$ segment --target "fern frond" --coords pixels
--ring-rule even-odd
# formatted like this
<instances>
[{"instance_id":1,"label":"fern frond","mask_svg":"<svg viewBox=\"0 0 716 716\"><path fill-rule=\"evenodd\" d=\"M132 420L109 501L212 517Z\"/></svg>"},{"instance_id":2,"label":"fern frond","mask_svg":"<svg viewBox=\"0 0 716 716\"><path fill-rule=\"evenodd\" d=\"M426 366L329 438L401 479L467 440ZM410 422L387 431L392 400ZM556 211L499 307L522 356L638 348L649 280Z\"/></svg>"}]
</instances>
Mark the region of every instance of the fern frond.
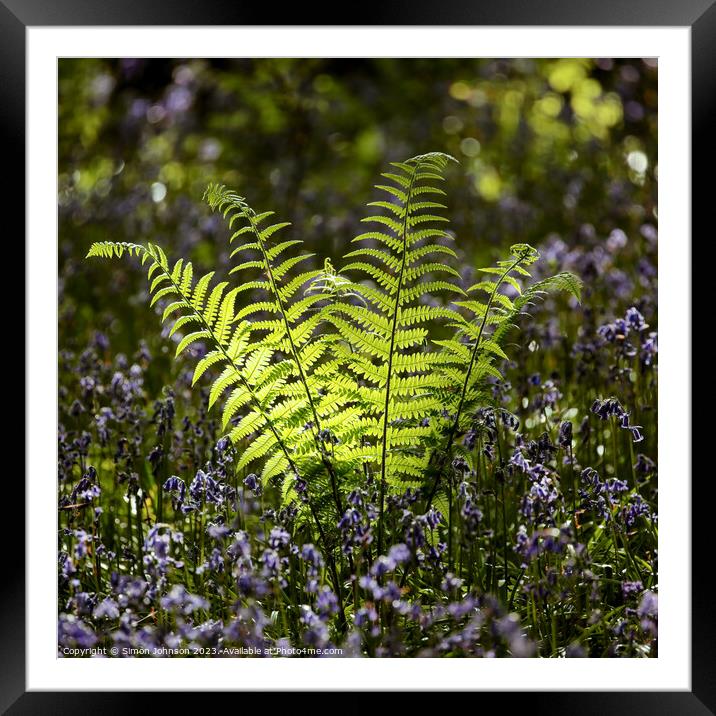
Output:
<instances>
[{"instance_id":1,"label":"fern frond","mask_svg":"<svg viewBox=\"0 0 716 716\"><path fill-rule=\"evenodd\" d=\"M322 319L320 313L307 316L307 310L321 300L320 294L297 299L296 293L302 285L318 277L320 272L307 271L291 278L290 273L297 266L311 259L315 254L305 253L284 258L286 250L302 242L290 239L271 246L271 239L275 233L288 226L288 222L280 222L261 228L258 224L270 214L256 214L244 198L222 186L210 185L204 195L211 208L222 213L231 227L237 222L244 225L233 236L250 235L258 257L256 260L267 279L267 302L273 304L271 311L279 317L275 320L252 321L253 330L267 332L261 341L267 353L258 351L247 360L245 369L252 380L256 380L256 369L263 371L266 366L253 364L259 354L266 365L277 360L278 352L287 354L293 362L294 370L287 372L280 371L271 373L272 379L262 383L260 393L264 402L273 400L279 395L303 394L312 419L311 434L313 438L315 455L323 464L329 476L338 515L342 514L342 504L339 496L335 470L327 456L318 435L322 432L321 418L316 406L320 384L310 376L311 365L303 364L299 353L302 347L310 342ZM237 271L255 267L253 260L235 267Z\"/></svg>"},{"instance_id":2,"label":"fern frond","mask_svg":"<svg viewBox=\"0 0 716 716\"><path fill-rule=\"evenodd\" d=\"M265 433L273 438L272 446L281 449L295 472L295 466L277 428L263 409L261 399L251 382L252 372L262 359L251 354L243 367L241 359L242 347L246 347L247 323L242 321L232 332L230 327L234 321L234 302L239 289L233 289L226 293L227 282L216 284L205 302L214 273L201 276L192 292L193 270L190 263L180 260L171 268L163 251L152 243L146 246L116 242L102 242L91 245L87 257L120 258L124 253L141 258L142 264L150 263L148 277L150 284L151 305L165 297L174 299L163 313L163 322L180 311L179 316L173 321L172 334L179 327L190 324L198 326L196 330L183 336L177 345L176 356L180 355L191 344L200 340L210 343L213 349L198 362L193 377L193 384L212 366L222 366L222 371L211 387L209 397L210 408L229 387L235 386L225 413L225 425L239 406L252 403L262 422Z\"/></svg>"},{"instance_id":3,"label":"fern frond","mask_svg":"<svg viewBox=\"0 0 716 716\"><path fill-rule=\"evenodd\" d=\"M428 496L427 505L431 501L438 487L442 470L452 448L456 435L460 431L465 410L482 396L482 384L487 376L502 380L502 375L493 362L495 358L506 359L507 355L502 346L502 341L525 306L549 290L566 290L579 298L581 286L579 279L567 273L559 274L524 288L516 277L525 278L531 276L525 267L534 263L539 257L538 252L527 244L516 244L510 248L511 254L509 259L498 261L496 266L480 269L482 273L499 277L493 281L480 281L467 291L488 294L487 303L472 300L456 302L458 306L472 313L472 320L461 319L452 324L457 330L455 339L437 342L450 358L449 363L441 368L442 373L453 380L455 387L461 384L460 393L453 393L454 397L451 401L449 392L445 394L446 408L454 417L446 436L442 464L438 465L435 481ZM513 301L499 291L506 284L517 290L517 297ZM459 338L466 338L470 344L462 343Z\"/></svg>"},{"instance_id":4,"label":"fern frond","mask_svg":"<svg viewBox=\"0 0 716 716\"><path fill-rule=\"evenodd\" d=\"M444 319L447 314L426 305L433 293L445 290L461 292L460 288L445 281L431 280L421 282L422 278L438 272L460 277L456 270L444 263L430 258L440 253L455 256L450 249L433 245L417 246L420 241L448 237L448 233L436 226L448 220L435 212L446 207L423 196L430 193L443 193L434 184L452 158L443 154L435 153L417 156L405 162L393 163L394 170L382 174L389 184L378 184L376 188L390 196L390 201L372 201L370 206L386 209L389 215L370 215L363 222L382 225L386 229L360 234L354 241L374 241L382 246L368 246L351 252L345 257L357 259L345 265L340 274L360 273L375 284L356 288L369 304L360 308L346 302L326 312L339 335L350 345L350 351L342 354L347 366L353 374L376 385L379 399L364 386L360 398L374 410L382 403L380 446L380 513L382 517L387 479L391 474L388 457L397 465L392 456L390 422L398 415L413 415L415 410L400 402L402 396L414 397L418 406L421 380L426 380L426 362L410 362L409 358L423 351L428 333L420 324ZM393 367L397 356L401 356L403 377L395 379ZM378 537L379 549L382 541L381 526Z\"/></svg>"},{"instance_id":5,"label":"fern frond","mask_svg":"<svg viewBox=\"0 0 716 716\"><path fill-rule=\"evenodd\" d=\"M194 367L193 384L214 372L208 395L209 408L221 403L221 425L239 451L238 470L254 465L264 484L279 485L283 500L297 503L296 529L312 519L324 544L337 595L341 584L332 551L339 542L335 526L346 491L362 485L367 476L379 478L378 551L383 550L385 492L422 487L431 501L453 450L462 450L455 438L467 427L475 410L489 403L489 381L502 379L499 362L508 358L507 335L528 309L551 291L566 291L580 299L581 281L567 273L532 282L529 269L539 255L526 244L514 244L508 257L481 271L484 277L463 292L452 243L455 237L445 229L444 174L451 157L435 152L392 164L376 188L381 197L369 203L371 214L362 220L373 229L357 235L340 272L326 259L322 270L312 267L313 255L301 250L302 242L289 234L289 223L278 220L272 211L256 213L243 197L221 185L211 184L204 193L210 208L223 216L229 228L230 261L228 281L218 281L213 272L197 277L191 262L181 258L172 264L160 246L103 241L92 245L87 256L115 259L128 255L139 259L146 271L150 300L181 356L201 342L207 350ZM429 340L433 327L440 327L440 340ZM291 475L302 478L299 492Z\"/></svg>"}]
</instances>

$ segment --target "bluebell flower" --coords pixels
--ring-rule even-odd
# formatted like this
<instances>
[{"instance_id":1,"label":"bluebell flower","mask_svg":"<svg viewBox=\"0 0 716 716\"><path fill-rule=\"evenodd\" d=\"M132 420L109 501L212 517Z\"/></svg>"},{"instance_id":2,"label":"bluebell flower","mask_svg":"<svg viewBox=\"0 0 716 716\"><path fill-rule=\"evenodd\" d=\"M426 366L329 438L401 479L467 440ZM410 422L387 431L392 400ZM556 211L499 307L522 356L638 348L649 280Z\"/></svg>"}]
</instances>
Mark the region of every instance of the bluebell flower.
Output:
<instances>
[{"instance_id":1,"label":"bluebell flower","mask_svg":"<svg viewBox=\"0 0 716 716\"><path fill-rule=\"evenodd\" d=\"M80 386L84 392L86 397L90 397L95 390L96 386L96 382L94 378L90 376L83 376L80 380Z\"/></svg>"},{"instance_id":2,"label":"bluebell flower","mask_svg":"<svg viewBox=\"0 0 716 716\"><path fill-rule=\"evenodd\" d=\"M66 608L70 608L74 606L74 610L78 616L87 616L91 615L97 603L97 598L95 594L82 591L78 591L68 601Z\"/></svg>"},{"instance_id":3,"label":"bluebell flower","mask_svg":"<svg viewBox=\"0 0 716 716\"><path fill-rule=\"evenodd\" d=\"M625 481L615 478L611 478L606 481L605 485L608 492L615 494L628 491L629 487Z\"/></svg>"},{"instance_id":4,"label":"bluebell flower","mask_svg":"<svg viewBox=\"0 0 716 716\"><path fill-rule=\"evenodd\" d=\"M181 504L185 501L186 493L186 485L184 481L177 476L171 476L163 484L163 490L167 492L175 493L177 505Z\"/></svg>"},{"instance_id":5,"label":"bluebell flower","mask_svg":"<svg viewBox=\"0 0 716 716\"><path fill-rule=\"evenodd\" d=\"M221 541L231 533L231 529L227 526L223 524L210 524L207 528L207 532L214 540Z\"/></svg>"},{"instance_id":6,"label":"bluebell flower","mask_svg":"<svg viewBox=\"0 0 716 716\"><path fill-rule=\"evenodd\" d=\"M306 605L301 605L299 621L307 627L304 633L304 640L306 644L315 647L324 647L328 642L329 637L327 628L323 620L317 615Z\"/></svg>"},{"instance_id":7,"label":"bluebell flower","mask_svg":"<svg viewBox=\"0 0 716 716\"><path fill-rule=\"evenodd\" d=\"M452 592L458 590L462 585L464 580L457 577L452 573L448 572L445 576L441 584L441 590L446 593Z\"/></svg>"},{"instance_id":8,"label":"bluebell flower","mask_svg":"<svg viewBox=\"0 0 716 716\"><path fill-rule=\"evenodd\" d=\"M630 329L639 332L643 331L648 327L643 316L636 307L631 307L626 311L625 318L625 322L629 325Z\"/></svg>"},{"instance_id":9,"label":"bluebell flower","mask_svg":"<svg viewBox=\"0 0 716 716\"><path fill-rule=\"evenodd\" d=\"M587 654L584 648L578 642L574 642L567 646L565 653L566 658L585 658Z\"/></svg>"},{"instance_id":10,"label":"bluebell flower","mask_svg":"<svg viewBox=\"0 0 716 716\"><path fill-rule=\"evenodd\" d=\"M557 441L559 446L565 449L569 449L571 447L573 436L573 427L571 421L563 421L560 425L558 439Z\"/></svg>"},{"instance_id":11,"label":"bluebell flower","mask_svg":"<svg viewBox=\"0 0 716 716\"><path fill-rule=\"evenodd\" d=\"M302 546L301 553L301 558L309 564L319 568L323 566L323 559L321 553L316 549L314 545L309 543Z\"/></svg>"},{"instance_id":12,"label":"bluebell flower","mask_svg":"<svg viewBox=\"0 0 716 716\"><path fill-rule=\"evenodd\" d=\"M347 498L347 502L352 505L358 507L362 506L363 502L363 498L359 490L352 490L349 494Z\"/></svg>"},{"instance_id":13,"label":"bluebell flower","mask_svg":"<svg viewBox=\"0 0 716 716\"><path fill-rule=\"evenodd\" d=\"M246 558L250 558L252 551L251 542L247 533L242 530L238 530L234 536L234 540L227 550L233 559Z\"/></svg>"},{"instance_id":14,"label":"bluebell flower","mask_svg":"<svg viewBox=\"0 0 716 716\"><path fill-rule=\"evenodd\" d=\"M509 463L523 472L527 472L530 468L530 463L525 457L521 449L515 448L513 455L510 459Z\"/></svg>"},{"instance_id":15,"label":"bluebell flower","mask_svg":"<svg viewBox=\"0 0 716 716\"><path fill-rule=\"evenodd\" d=\"M629 429L632 435L632 439L635 444L644 440L644 436L641 432L642 426L630 426Z\"/></svg>"},{"instance_id":16,"label":"bluebell flower","mask_svg":"<svg viewBox=\"0 0 716 716\"><path fill-rule=\"evenodd\" d=\"M260 560L263 565L263 572L264 576L275 576L278 572L280 565L280 558L278 553L272 549L265 549L261 555Z\"/></svg>"},{"instance_id":17,"label":"bluebell flower","mask_svg":"<svg viewBox=\"0 0 716 716\"><path fill-rule=\"evenodd\" d=\"M468 451L472 451L474 449L476 438L476 432L473 430L469 430L466 434L463 439L463 445Z\"/></svg>"},{"instance_id":18,"label":"bluebell flower","mask_svg":"<svg viewBox=\"0 0 716 716\"><path fill-rule=\"evenodd\" d=\"M209 558L208 564L208 568L212 571L218 573L224 572L224 558L220 550L217 547L213 548Z\"/></svg>"},{"instance_id":19,"label":"bluebell flower","mask_svg":"<svg viewBox=\"0 0 716 716\"><path fill-rule=\"evenodd\" d=\"M270 546L274 549L279 549L288 545L290 541L290 535L286 530L280 527L276 527L271 530L268 541Z\"/></svg>"},{"instance_id":20,"label":"bluebell flower","mask_svg":"<svg viewBox=\"0 0 716 716\"><path fill-rule=\"evenodd\" d=\"M629 496L629 502L620 511L621 516L624 523L627 528L632 528L639 517L655 520L655 516L653 515L649 506L639 493L635 493Z\"/></svg>"},{"instance_id":21,"label":"bluebell flower","mask_svg":"<svg viewBox=\"0 0 716 716\"><path fill-rule=\"evenodd\" d=\"M397 564L404 564L410 561L412 557L410 550L404 543L392 545L387 556Z\"/></svg>"},{"instance_id":22,"label":"bluebell flower","mask_svg":"<svg viewBox=\"0 0 716 716\"><path fill-rule=\"evenodd\" d=\"M467 536L474 538L478 536L480 524L482 520L483 515L473 497L468 495L465 499L463 504L460 509L460 513L463 520L464 529Z\"/></svg>"},{"instance_id":23,"label":"bluebell flower","mask_svg":"<svg viewBox=\"0 0 716 716\"><path fill-rule=\"evenodd\" d=\"M79 529L74 531L74 535L76 540L74 551L76 560L80 560L89 553L89 544L93 538L85 530Z\"/></svg>"},{"instance_id":24,"label":"bluebell flower","mask_svg":"<svg viewBox=\"0 0 716 716\"><path fill-rule=\"evenodd\" d=\"M651 332L646 340L643 341L641 347L641 354L640 359L643 366L647 367L654 364L656 356L658 353L658 336L656 332Z\"/></svg>"},{"instance_id":25,"label":"bluebell flower","mask_svg":"<svg viewBox=\"0 0 716 716\"><path fill-rule=\"evenodd\" d=\"M65 647L91 648L99 641L97 636L90 626L72 614L60 614L58 620L58 645Z\"/></svg>"},{"instance_id":26,"label":"bluebell flower","mask_svg":"<svg viewBox=\"0 0 716 716\"><path fill-rule=\"evenodd\" d=\"M256 474L251 473L243 480L243 484L257 496L261 494L262 490L262 486Z\"/></svg>"},{"instance_id":27,"label":"bluebell flower","mask_svg":"<svg viewBox=\"0 0 716 716\"><path fill-rule=\"evenodd\" d=\"M441 512L433 507L431 507L429 511L425 514L425 519L428 525L431 529L435 529L443 520L443 516Z\"/></svg>"},{"instance_id":28,"label":"bluebell flower","mask_svg":"<svg viewBox=\"0 0 716 716\"><path fill-rule=\"evenodd\" d=\"M641 475L647 475L653 473L656 468L655 462L651 458L639 452L636 457L636 461L634 465L634 468L637 473Z\"/></svg>"},{"instance_id":29,"label":"bluebell flower","mask_svg":"<svg viewBox=\"0 0 716 716\"><path fill-rule=\"evenodd\" d=\"M629 414L616 398L609 398L602 400L598 399L594 401L590 410L597 415L604 421L611 417L615 417L620 427L631 432L633 442L641 442L644 438L641 432L642 426L631 424Z\"/></svg>"},{"instance_id":30,"label":"bluebell flower","mask_svg":"<svg viewBox=\"0 0 716 716\"><path fill-rule=\"evenodd\" d=\"M372 626L375 631L377 628L376 626L378 619L377 611L372 607L364 607L357 611L354 616L354 622L356 626L360 628Z\"/></svg>"},{"instance_id":31,"label":"bluebell flower","mask_svg":"<svg viewBox=\"0 0 716 716\"><path fill-rule=\"evenodd\" d=\"M316 607L320 616L325 618L338 612L338 599L334 592L328 586L323 586L319 591L316 597Z\"/></svg>"},{"instance_id":32,"label":"bluebell flower","mask_svg":"<svg viewBox=\"0 0 716 716\"><path fill-rule=\"evenodd\" d=\"M223 504L224 498L220 485L211 475L206 473L202 470L198 470L189 487L189 492L193 500L199 503L203 502L217 504Z\"/></svg>"},{"instance_id":33,"label":"bluebell flower","mask_svg":"<svg viewBox=\"0 0 716 716\"><path fill-rule=\"evenodd\" d=\"M116 601L109 597L107 597L94 608L93 615L94 619L103 619L101 618L115 619L119 618L119 609Z\"/></svg>"},{"instance_id":34,"label":"bluebell flower","mask_svg":"<svg viewBox=\"0 0 716 716\"><path fill-rule=\"evenodd\" d=\"M658 599L657 594L652 591L646 590L643 595L637 611L638 616L642 617L645 616L658 616Z\"/></svg>"},{"instance_id":35,"label":"bluebell flower","mask_svg":"<svg viewBox=\"0 0 716 716\"><path fill-rule=\"evenodd\" d=\"M101 493L100 485L95 482L96 478L96 471L94 467L90 467L88 471L73 489L70 496L70 500L75 503L90 502L95 499L100 497Z\"/></svg>"},{"instance_id":36,"label":"bluebell flower","mask_svg":"<svg viewBox=\"0 0 716 716\"><path fill-rule=\"evenodd\" d=\"M76 571L74 564L71 558L68 554L63 552L59 554L60 573L63 578L67 580L73 575Z\"/></svg>"},{"instance_id":37,"label":"bluebell flower","mask_svg":"<svg viewBox=\"0 0 716 716\"><path fill-rule=\"evenodd\" d=\"M643 585L641 581L626 581L622 583L621 588L624 599L627 599L635 594L640 593L643 589Z\"/></svg>"},{"instance_id":38,"label":"bluebell flower","mask_svg":"<svg viewBox=\"0 0 716 716\"><path fill-rule=\"evenodd\" d=\"M108 350L110 344L108 339L106 335L99 331L95 331L92 338L92 342L95 348L100 351L104 351Z\"/></svg>"}]
</instances>

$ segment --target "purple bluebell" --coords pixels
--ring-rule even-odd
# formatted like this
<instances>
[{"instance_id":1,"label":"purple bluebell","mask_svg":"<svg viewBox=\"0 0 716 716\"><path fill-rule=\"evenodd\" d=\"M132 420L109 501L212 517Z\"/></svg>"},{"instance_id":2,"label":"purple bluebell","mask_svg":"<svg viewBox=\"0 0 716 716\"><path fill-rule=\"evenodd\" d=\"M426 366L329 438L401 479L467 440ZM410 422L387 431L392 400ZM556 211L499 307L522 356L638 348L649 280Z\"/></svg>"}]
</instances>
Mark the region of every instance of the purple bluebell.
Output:
<instances>
[{"instance_id":1,"label":"purple bluebell","mask_svg":"<svg viewBox=\"0 0 716 716\"><path fill-rule=\"evenodd\" d=\"M119 618L120 612L116 601L109 597L107 597L94 608L93 613L93 618L98 619L106 618L109 619L115 619Z\"/></svg>"}]
</instances>

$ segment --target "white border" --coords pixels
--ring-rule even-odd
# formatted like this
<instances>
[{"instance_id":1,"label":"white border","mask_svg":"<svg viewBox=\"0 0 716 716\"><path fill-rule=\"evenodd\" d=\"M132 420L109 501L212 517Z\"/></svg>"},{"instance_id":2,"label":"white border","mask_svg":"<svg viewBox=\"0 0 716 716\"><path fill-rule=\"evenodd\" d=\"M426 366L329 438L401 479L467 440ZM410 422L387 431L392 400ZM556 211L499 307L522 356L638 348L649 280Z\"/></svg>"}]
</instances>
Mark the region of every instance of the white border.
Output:
<instances>
[{"instance_id":1,"label":"white border","mask_svg":"<svg viewBox=\"0 0 716 716\"><path fill-rule=\"evenodd\" d=\"M27 425L27 688L31 690L174 689L343 689L626 690L690 690L690 455L691 443L690 420L690 28L394 28L390 27L336 28L101 28L28 28L27 215L28 398ZM492 660L244 659L56 659L55 549L56 409L56 244L57 228L56 189L57 57L316 56L424 56L427 51L431 57L472 56L659 57L659 121L660 231L659 264L670 281L661 283L660 310L660 533L660 632L658 660L593 660L587 666L582 660Z\"/></svg>"}]
</instances>

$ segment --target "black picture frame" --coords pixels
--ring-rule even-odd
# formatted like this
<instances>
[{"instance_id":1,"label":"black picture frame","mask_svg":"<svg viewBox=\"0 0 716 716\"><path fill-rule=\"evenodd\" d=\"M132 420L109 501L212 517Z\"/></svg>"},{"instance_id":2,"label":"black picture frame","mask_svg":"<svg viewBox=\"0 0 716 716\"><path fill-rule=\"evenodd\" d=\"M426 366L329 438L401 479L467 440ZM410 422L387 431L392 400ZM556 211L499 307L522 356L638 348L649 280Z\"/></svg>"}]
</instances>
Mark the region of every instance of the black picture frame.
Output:
<instances>
[{"instance_id":1,"label":"black picture frame","mask_svg":"<svg viewBox=\"0 0 716 716\"><path fill-rule=\"evenodd\" d=\"M687 26L691 28L692 145L697 151L692 151L692 235L708 237L713 230L709 201L713 202L710 178L716 166L716 0L543 0L531 3L524 0L502 0L497 4L443 0L438 5L419 0L361 4L346 24L340 4L327 8L297 4L280 9L282 25L376 24L380 25ZM224 0L204 0L199 5L188 0L0 0L0 128L6 181L0 196L4 217L19 218L15 236L25 236L24 214L16 208L25 205L25 29L30 26L147 25L274 25L276 10L266 5ZM498 695L502 706L507 695L513 708L526 707L530 713L631 714L716 714L716 660L711 649L716 642L713 593L707 583L714 542L711 525L710 471L691 471L692 513L691 692L660 692L656 682L654 692L536 693L516 692ZM127 693L25 692L25 561L19 543L25 532L24 493L16 490L11 511L18 524L6 527L16 548L4 550L0 600L0 711L12 714L110 712L124 710L137 694ZM141 694L142 706L149 711L161 697L164 707L169 694ZM692 447L700 446L705 429L699 425L694 411ZM357 702L349 699L345 711L357 712ZM25 433L25 449L30 449L31 434ZM671 237L681 241L688 251L688 237ZM480 696L480 707L485 709L487 694ZM668 478L688 480L688 473ZM187 694L182 694L184 708L188 708Z\"/></svg>"}]
</instances>

